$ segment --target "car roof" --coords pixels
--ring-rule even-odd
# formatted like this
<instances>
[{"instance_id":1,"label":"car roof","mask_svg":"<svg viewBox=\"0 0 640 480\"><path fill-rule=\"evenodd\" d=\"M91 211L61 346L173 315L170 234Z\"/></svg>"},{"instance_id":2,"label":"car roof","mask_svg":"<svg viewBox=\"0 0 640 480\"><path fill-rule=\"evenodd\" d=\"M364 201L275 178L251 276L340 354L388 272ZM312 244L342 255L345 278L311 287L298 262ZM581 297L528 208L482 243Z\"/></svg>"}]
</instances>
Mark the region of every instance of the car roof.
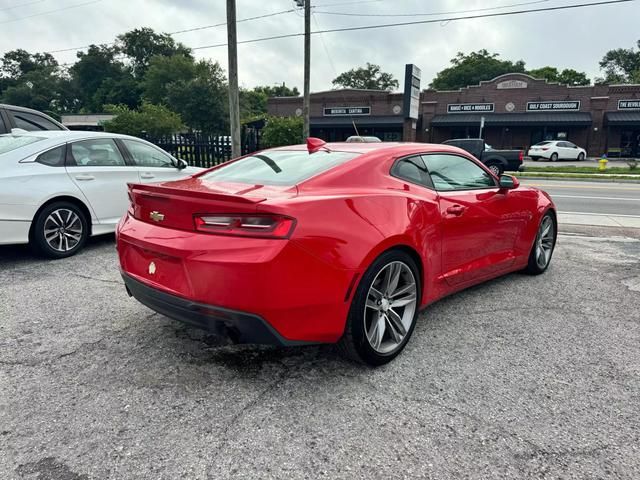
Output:
<instances>
[{"instance_id":1,"label":"car roof","mask_svg":"<svg viewBox=\"0 0 640 480\"><path fill-rule=\"evenodd\" d=\"M18 136L30 136L51 139L61 139L75 140L87 138L97 138L101 137L116 138L136 138L131 136L114 133L89 131L77 131L67 130L68 131L57 130L20 131L19 129L13 129L13 131L7 134Z\"/></svg>"},{"instance_id":2,"label":"car roof","mask_svg":"<svg viewBox=\"0 0 640 480\"><path fill-rule=\"evenodd\" d=\"M468 156L467 152L457 147L451 145L411 142L382 142L378 143L340 142L331 142L324 145L329 151L349 152L359 154L365 154L375 152L385 152L401 154L442 152L461 153ZM297 145L282 147L277 147L271 150L275 151L298 150L307 150L306 144Z\"/></svg>"}]
</instances>

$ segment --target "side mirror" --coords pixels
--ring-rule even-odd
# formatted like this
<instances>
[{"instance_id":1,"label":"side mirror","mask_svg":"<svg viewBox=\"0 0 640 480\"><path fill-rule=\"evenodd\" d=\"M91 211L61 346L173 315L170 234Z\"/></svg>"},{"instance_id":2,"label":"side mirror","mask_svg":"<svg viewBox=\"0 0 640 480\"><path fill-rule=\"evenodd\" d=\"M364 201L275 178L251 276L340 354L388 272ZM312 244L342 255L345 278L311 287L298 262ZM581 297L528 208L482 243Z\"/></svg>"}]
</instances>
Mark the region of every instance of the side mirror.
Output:
<instances>
[{"instance_id":1,"label":"side mirror","mask_svg":"<svg viewBox=\"0 0 640 480\"><path fill-rule=\"evenodd\" d=\"M184 160L179 158L177 158L176 167L178 170L182 170L188 167L188 163Z\"/></svg>"},{"instance_id":2,"label":"side mirror","mask_svg":"<svg viewBox=\"0 0 640 480\"><path fill-rule=\"evenodd\" d=\"M510 175L501 175L499 178L499 185L501 189L514 189L518 188L520 184L519 180L515 177Z\"/></svg>"}]
</instances>

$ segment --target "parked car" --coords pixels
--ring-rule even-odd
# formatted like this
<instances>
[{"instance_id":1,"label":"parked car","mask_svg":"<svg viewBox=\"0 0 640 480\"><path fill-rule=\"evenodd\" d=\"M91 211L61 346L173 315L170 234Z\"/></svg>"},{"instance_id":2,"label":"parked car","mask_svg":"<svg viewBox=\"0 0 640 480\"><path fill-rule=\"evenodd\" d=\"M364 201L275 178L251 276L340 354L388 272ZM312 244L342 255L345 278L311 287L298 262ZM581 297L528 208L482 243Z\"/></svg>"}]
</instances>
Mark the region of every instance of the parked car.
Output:
<instances>
[{"instance_id":1,"label":"parked car","mask_svg":"<svg viewBox=\"0 0 640 480\"><path fill-rule=\"evenodd\" d=\"M540 159L546 159L554 162L558 160L575 160L582 161L586 159L586 150L568 141L544 141L529 147L528 155L533 161L537 161Z\"/></svg>"},{"instance_id":2,"label":"parked car","mask_svg":"<svg viewBox=\"0 0 640 480\"><path fill-rule=\"evenodd\" d=\"M117 247L121 270L128 293L152 309L174 319L231 337L238 342L286 345L339 342L341 349L353 358L374 366L386 363L400 353L411 336L420 309L452 292L519 269L535 275L547 270L554 248L557 230L555 205L547 194L530 186L520 186L516 178L506 175L496 178L488 168L462 149L450 146L410 143L328 143L310 137L306 145L275 148L232 161L180 181L129 185L131 206L117 229Z\"/></svg>"},{"instance_id":3,"label":"parked car","mask_svg":"<svg viewBox=\"0 0 640 480\"><path fill-rule=\"evenodd\" d=\"M351 136L346 139L346 142L351 143L377 143L381 142L381 139L377 137L373 136L361 136L355 135L357 136Z\"/></svg>"},{"instance_id":4,"label":"parked car","mask_svg":"<svg viewBox=\"0 0 640 480\"><path fill-rule=\"evenodd\" d=\"M118 221L128 209L127 183L144 183L179 179L203 170L187 166L185 162L172 157L154 145L134 137L96 132L64 131L40 131L0 135L0 244L30 243L38 253L53 258L67 257L78 252L89 236L113 232Z\"/></svg>"},{"instance_id":5,"label":"parked car","mask_svg":"<svg viewBox=\"0 0 640 480\"><path fill-rule=\"evenodd\" d=\"M487 145L483 139L451 139L443 142L446 145L451 145L462 149L470 153L487 166L496 176L500 176L504 171L518 171L522 169L524 154L523 150L494 150L491 146Z\"/></svg>"},{"instance_id":6,"label":"parked car","mask_svg":"<svg viewBox=\"0 0 640 480\"><path fill-rule=\"evenodd\" d=\"M68 130L65 126L44 113L35 110L12 105L0 104L0 134L9 133L15 128L27 131L36 131L51 130L55 131Z\"/></svg>"}]
</instances>

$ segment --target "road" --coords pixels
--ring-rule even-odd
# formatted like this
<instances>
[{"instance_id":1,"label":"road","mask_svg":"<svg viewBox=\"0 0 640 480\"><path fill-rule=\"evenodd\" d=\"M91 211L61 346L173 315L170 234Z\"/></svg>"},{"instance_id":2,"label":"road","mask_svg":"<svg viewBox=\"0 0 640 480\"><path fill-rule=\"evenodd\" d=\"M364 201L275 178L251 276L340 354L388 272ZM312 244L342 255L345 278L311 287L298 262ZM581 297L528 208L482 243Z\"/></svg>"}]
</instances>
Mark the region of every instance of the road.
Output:
<instances>
[{"instance_id":1,"label":"road","mask_svg":"<svg viewBox=\"0 0 640 480\"><path fill-rule=\"evenodd\" d=\"M374 370L342 360L330 345L283 349L222 345L219 341L152 312L125 294L111 237L92 239L84 252L63 261L40 261L21 247L0 247L0 478L9 480L174 479L282 479L327 478L334 479L419 478L446 479L640 478L639 402L640 386L640 240L615 236L611 238L561 234L550 269L538 278L516 273L459 293L426 308L405 351L389 365Z\"/></svg>"},{"instance_id":2,"label":"road","mask_svg":"<svg viewBox=\"0 0 640 480\"><path fill-rule=\"evenodd\" d=\"M542 179L523 179L522 184L535 186L544 190L551 195L560 212L571 213L579 213L627 215L640 218L640 184L626 183L591 182L563 180L550 180Z\"/></svg>"}]
</instances>

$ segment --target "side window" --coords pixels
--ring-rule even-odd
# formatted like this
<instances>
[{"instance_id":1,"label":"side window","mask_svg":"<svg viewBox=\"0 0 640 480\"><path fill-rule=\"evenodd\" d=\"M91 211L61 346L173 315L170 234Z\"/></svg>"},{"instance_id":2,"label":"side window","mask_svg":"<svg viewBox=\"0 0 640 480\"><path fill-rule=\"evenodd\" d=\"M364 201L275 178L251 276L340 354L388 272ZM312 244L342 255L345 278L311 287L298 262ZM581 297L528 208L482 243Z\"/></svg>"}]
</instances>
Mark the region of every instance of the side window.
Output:
<instances>
[{"instance_id":1,"label":"side window","mask_svg":"<svg viewBox=\"0 0 640 480\"><path fill-rule=\"evenodd\" d=\"M59 126L43 116L38 115L27 112L12 110L8 111L13 118L17 128L29 131L52 130L62 130Z\"/></svg>"},{"instance_id":2,"label":"side window","mask_svg":"<svg viewBox=\"0 0 640 480\"><path fill-rule=\"evenodd\" d=\"M122 140L134 161L135 165L143 167L148 167L175 168L175 164L170 156L147 144L136 141L123 139Z\"/></svg>"},{"instance_id":3,"label":"side window","mask_svg":"<svg viewBox=\"0 0 640 480\"><path fill-rule=\"evenodd\" d=\"M429 188L433 188L431 180L424 162L420 156L415 156L401 159L394 164L391 171L391 175L404 180L424 186Z\"/></svg>"},{"instance_id":4,"label":"side window","mask_svg":"<svg viewBox=\"0 0 640 480\"><path fill-rule=\"evenodd\" d=\"M565 146L569 148L576 148L576 145L570 142L565 142Z\"/></svg>"},{"instance_id":5,"label":"side window","mask_svg":"<svg viewBox=\"0 0 640 480\"><path fill-rule=\"evenodd\" d=\"M470 160L460 156L444 154L431 154L422 156L430 175L435 189L440 191L463 190L487 188L496 186L493 178L487 172Z\"/></svg>"},{"instance_id":6,"label":"side window","mask_svg":"<svg viewBox=\"0 0 640 480\"><path fill-rule=\"evenodd\" d=\"M93 139L89 140L79 141L71 144L69 156L69 164L80 166L125 166L125 162L113 139Z\"/></svg>"},{"instance_id":7,"label":"side window","mask_svg":"<svg viewBox=\"0 0 640 480\"><path fill-rule=\"evenodd\" d=\"M66 145L63 145L47 151L41 154L37 157L35 161L42 164L49 166L56 167L60 167L64 166L65 155L66 151Z\"/></svg>"}]
</instances>

